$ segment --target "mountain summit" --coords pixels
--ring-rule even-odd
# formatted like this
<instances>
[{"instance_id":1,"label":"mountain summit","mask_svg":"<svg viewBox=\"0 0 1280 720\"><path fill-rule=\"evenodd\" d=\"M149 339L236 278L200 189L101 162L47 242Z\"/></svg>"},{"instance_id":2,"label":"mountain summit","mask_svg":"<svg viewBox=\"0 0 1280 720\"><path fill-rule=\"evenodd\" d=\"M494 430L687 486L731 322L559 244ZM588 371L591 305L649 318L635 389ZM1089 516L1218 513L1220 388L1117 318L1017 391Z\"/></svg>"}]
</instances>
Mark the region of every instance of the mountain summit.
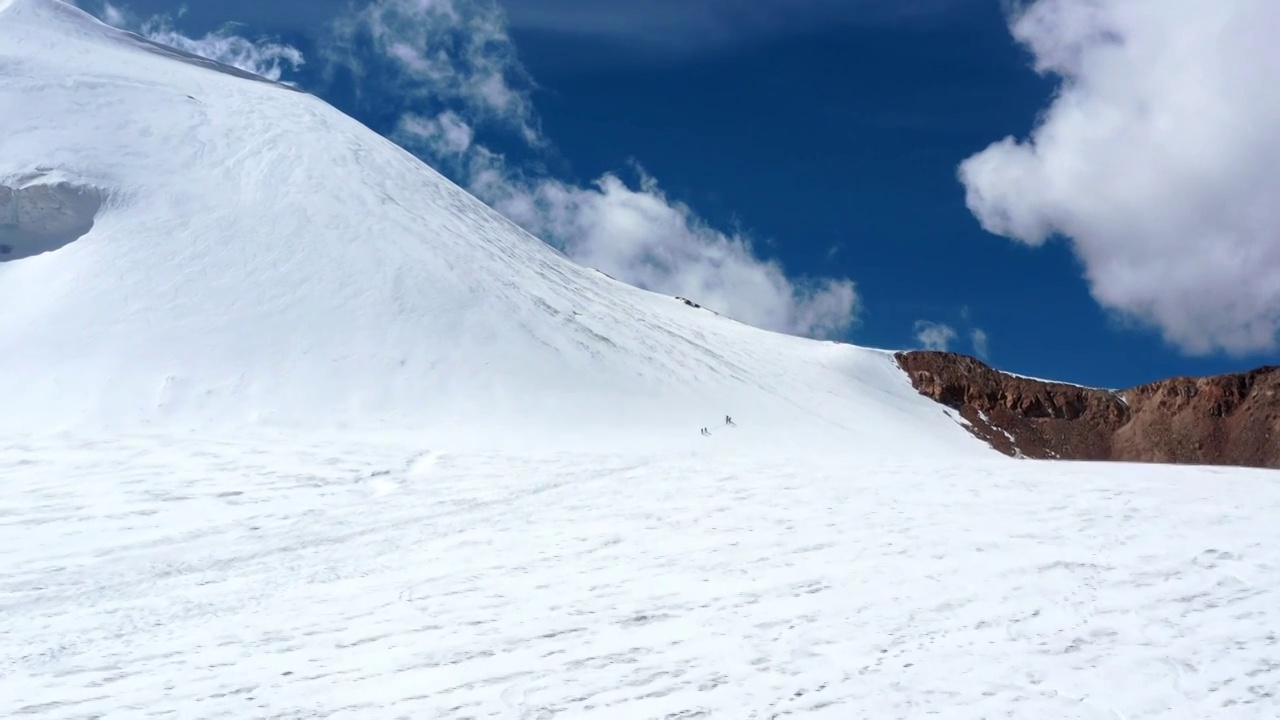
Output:
<instances>
[{"instance_id":1,"label":"mountain summit","mask_svg":"<svg viewBox=\"0 0 1280 720\"><path fill-rule=\"evenodd\" d=\"M831 438L876 452L926 443L955 452L989 452L910 386L887 353L763 332L672 298L635 289L575 263L507 220L405 151L311 95L124 33L56 0L10 0L0 11L0 119L0 370L10 390L0 425L39 430L74 426L207 428L257 425L297 429L394 432L490 442L517 436L570 444L636 441L701 443L699 429L735 416L739 441L785 444Z\"/></svg>"}]
</instances>

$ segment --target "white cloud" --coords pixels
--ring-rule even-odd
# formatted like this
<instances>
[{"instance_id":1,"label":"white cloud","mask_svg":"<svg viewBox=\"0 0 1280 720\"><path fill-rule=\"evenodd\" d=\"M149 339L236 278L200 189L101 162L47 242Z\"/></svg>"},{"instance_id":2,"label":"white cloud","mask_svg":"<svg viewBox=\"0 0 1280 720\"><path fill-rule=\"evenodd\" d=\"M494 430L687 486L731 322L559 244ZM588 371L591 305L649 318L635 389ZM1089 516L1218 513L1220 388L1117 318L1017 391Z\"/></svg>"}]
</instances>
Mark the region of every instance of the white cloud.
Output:
<instances>
[{"instance_id":1,"label":"white cloud","mask_svg":"<svg viewBox=\"0 0 1280 720\"><path fill-rule=\"evenodd\" d=\"M919 320L914 324L915 339L925 350L942 351L948 351L951 345L958 337L957 332L951 327L945 324L931 321Z\"/></svg>"},{"instance_id":2,"label":"white cloud","mask_svg":"<svg viewBox=\"0 0 1280 720\"><path fill-rule=\"evenodd\" d=\"M196 38L189 38L163 25L149 24L142 27L142 34L151 40L252 73L273 81L280 81L286 70L295 70L303 64L304 60L302 53L294 47L284 44L261 40L255 41L233 34L228 30L222 30Z\"/></svg>"},{"instance_id":3,"label":"white cloud","mask_svg":"<svg viewBox=\"0 0 1280 720\"><path fill-rule=\"evenodd\" d=\"M477 120L494 121L517 131L525 142L536 144L540 140L528 91L532 84L516 57L515 47L507 33L506 16L493 0L376 0L336 20L322 51L331 67L346 68L363 84L373 84L401 94L401 102L429 104L432 114L449 108ZM371 49L383 63L374 69L367 68L366 52Z\"/></svg>"},{"instance_id":4,"label":"white cloud","mask_svg":"<svg viewBox=\"0 0 1280 720\"><path fill-rule=\"evenodd\" d=\"M109 3L104 3L102 11L102 21L115 27L124 27L128 21L126 14L123 10Z\"/></svg>"},{"instance_id":5,"label":"white cloud","mask_svg":"<svg viewBox=\"0 0 1280 720\"><path fill-rule=\"evenodd\" d=\"M518 61L502 9L493 0L375 0L336 19L320 48L329 76L344 70L377 103L396 102L393 138L438 166L449 168L483 200L578 261L642 288L685 297L746 323L773 330L817 337L838 337L855 325L861 306L854 284L845 278L791 279L779 264L756 256L748 237L712 229L687 206L668 198L655 180L639 170L640 182L634 189L613 173L586 187L523 172L475 140L482 128L500 128L534 151L546 147L531 100L532 80ZM226 30L193 40L174 29L166 15L138 24L112 5L100 14L120 25L135 25L150 39L277 80L285 67L301 66L302 54L290 46L246 39Z\"/></svg>"},{"instance_id":6,"label":"white cloud","mask_svg":"<svg viewBox=\"0 0 1280 720\"><path fill-rule=\"evenodd\" d=\"M474 132L470 125L452 111L444 111L433 117L424 117L410 112L400 117L396 135L405 137L411 142L424 143L430 147L436 156L444 157L460 155L470 150L474 139Z\"/></svg>"},{"instance_id":7,"label":"white cloud","mask_svg":"<svg viewBox=\"0 0 1280 720\"><path fill-rule=\"evenodd\" d=\"M989 336L983 329L973 329L970 334L971 344L976 355L980 358L985 359L989 357Z\"/></svg>"},{"instance_id":8,"label":"white cloud","mask_svg":"<svg viewBox=\"0 0 1280 720\"><path fill-rule=\"evenodd\" d=\"M395 138L431 162L444 167L497 210L583 264L597 268L622 281L654 291L687 297L709 308L754 326L796 334L823 337L840 336L854 324L861 306L853 283L846 279L792 280L778 263L759 258L746 237L712 229L687 206L668 198L654 179L639 171L640 183L634 189L617 176L608 173L587 187L520 170L476 140L483 129L497 126L535 150L545 146L529 94L533 83L519 63L500 8L488 0L376 0L373 4L337 22L324 54L333 66L351 73L358 85L372 87L380 101L393 97L402 103ZM364 57L361 42L375 49L381 62L372 64Z\"/></svg>"},{"instance_id":9,"label":"white cloud","mask_svg":"<svg viewBox=\"0 0 1280 720\"><path fill-rule=\"evenodd\" d=\"M304 55L294 47L268 39L252 40L235 33L233 24L198 38L190 37L174 29L171 18L166 15L158 15L138 23L131 12L108 2L102 4L97 16L106 24L134 32L154 42L174 48L275 81L280 82L286 71L295 71L304 64Z\"/></svg>"},{"instance_id":10,"label":"white cloud","mask_svg":"<svg viewBox=\"0 0 1280 720\"><path fill-rule=\"evenodd\" d=\"M789 333L817 337L835 337L848 330L855 320L860 306L853 282L833 279L796 282L788 278L779 264L762 260L755 255L747 237L728 235L704 224L687 205L668 199L654 179L639 170L640 181L634 189L616 175L604 175L591 187L578 187L548 178L527 183L500 172L481 175L475 188L502 213L557 245L577 261L642 288L685 297L751 325Z\"/></svg>"},{"instance_id":11,"label":"white cloud","mask_svg":"<svg viewBox=\"0 0 1280 720\"><path fill-rule=\"evenodd\" d=\"M968 206L988 231L1037 246L1056 234L1069 237L1095 297L1103 306L1160 329L1168 341L1191 353L1263 351L1276 348L1280 326L1280 154L1280 82L1280 48L1273 39L1280 22L1280 3L1270 0L1037 0L1014 16L1012 35L1033 52L1038 71L1062 77L1062 87L1027 140L1004 139L962 163L959 174L966 188Z\"/></svg>"}]
</instances>

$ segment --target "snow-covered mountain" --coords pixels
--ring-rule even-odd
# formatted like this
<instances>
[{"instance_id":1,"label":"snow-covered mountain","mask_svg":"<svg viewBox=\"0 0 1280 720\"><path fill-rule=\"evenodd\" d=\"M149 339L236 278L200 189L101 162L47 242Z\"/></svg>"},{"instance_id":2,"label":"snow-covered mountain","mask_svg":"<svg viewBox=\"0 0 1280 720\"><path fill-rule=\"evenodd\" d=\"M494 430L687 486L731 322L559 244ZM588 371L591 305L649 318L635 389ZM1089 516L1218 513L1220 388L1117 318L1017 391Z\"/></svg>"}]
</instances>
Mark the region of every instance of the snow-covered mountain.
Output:
<instances>
[{"instance_id":1,"label":"snow-covered mountain","mask_svg":"<svg viewBox=\"0 0 1280 720\"><path fill-rule=\"evenodd\" d=\"M117 31L56 0L0 0L0 554L0 717L31 718L705 718L1276 718L1280 483L1263 471L1017 462L994 452L913 387L888 353L764 332L578 266L501 217L413 157L316 98Z\"/></svg>"},{"instance_id":2,"label":"snow-covered mountain","mask_svg":"<svg viewBox=\"0 0 1280 720\"><path fill-rule=\"evenodd\" d=\"M406 152L315 97L123 33L55 0L8 0L0 18L0 242L0 369L8 390L0 427L131 426L234 427L249 423L313 430L398 430L459 441L539 436L542 442L702 442L698 429L734 415L745 443L840 438L868 452L929 444L951 452L985 452L937 407L915 393L885 353L759 331L667 297L637 290L573 262L508 221Z\"/></svg>"}]
</instances>

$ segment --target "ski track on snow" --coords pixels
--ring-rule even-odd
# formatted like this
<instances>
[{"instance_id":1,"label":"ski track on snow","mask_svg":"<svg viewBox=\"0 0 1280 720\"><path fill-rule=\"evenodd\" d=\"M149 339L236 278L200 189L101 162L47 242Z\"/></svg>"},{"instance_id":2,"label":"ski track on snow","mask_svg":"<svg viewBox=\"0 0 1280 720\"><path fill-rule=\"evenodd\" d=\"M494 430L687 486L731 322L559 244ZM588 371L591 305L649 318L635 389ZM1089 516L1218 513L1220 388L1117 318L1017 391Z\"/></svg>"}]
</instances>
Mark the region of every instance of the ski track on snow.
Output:
<instances>
[{"instance_id":1,"label":"ski track on snow","mask_svg":"<svg viewBox=\"0 0 1280 720\"><path fill-rule=\"evenodd\" d=\"M994 461L947 465L824 460L764 461L713 455L453 454L377 446L138 437L110 440L8 440L0 450L0 714L9 718L919 718L1275 718L1280 661L1276 559L1280 492L1275 473L1212 469Z\"/></svg>"}]
</instances>

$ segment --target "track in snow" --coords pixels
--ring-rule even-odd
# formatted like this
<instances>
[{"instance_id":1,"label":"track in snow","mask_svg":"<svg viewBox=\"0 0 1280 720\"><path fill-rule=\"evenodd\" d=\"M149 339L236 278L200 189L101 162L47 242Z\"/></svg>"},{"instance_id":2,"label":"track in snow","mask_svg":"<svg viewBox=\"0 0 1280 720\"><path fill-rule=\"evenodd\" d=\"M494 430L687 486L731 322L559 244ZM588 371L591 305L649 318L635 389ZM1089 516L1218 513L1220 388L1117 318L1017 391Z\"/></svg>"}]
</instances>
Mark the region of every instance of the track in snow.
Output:
<instances>
[{"instance_id":1,"label":"track in snow","mask_svg":"<svg viewBox=\"0 0 1280 720\"><path fill-rule=\"evenodd\" d=\"M957 466L737 461L714 457L434 454L394 448L137 438L103 442L9 442L0 453L0 690L3 717L364 718L917 718L1275 718L1280 674L1278 576L1280 489L1272 472L997 461Z\"/></svg>"}]
</instances>

